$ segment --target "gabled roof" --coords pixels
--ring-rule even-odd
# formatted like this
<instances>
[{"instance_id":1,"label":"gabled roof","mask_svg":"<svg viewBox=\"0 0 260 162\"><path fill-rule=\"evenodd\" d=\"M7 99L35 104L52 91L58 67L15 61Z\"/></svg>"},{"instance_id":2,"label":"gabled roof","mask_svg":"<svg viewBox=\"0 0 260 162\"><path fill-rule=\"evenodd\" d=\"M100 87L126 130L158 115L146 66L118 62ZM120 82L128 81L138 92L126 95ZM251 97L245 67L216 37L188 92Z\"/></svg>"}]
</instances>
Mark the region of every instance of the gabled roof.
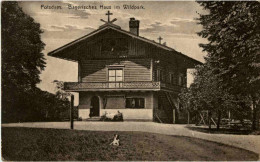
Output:
<instances>
[{"instance_id":1,"label":"gabled roof","mask_svg":"<svg viewBox=\"0 0 260 162\"><path fill-rule=\"evenodd\" d=\"M61 58L58 54L62 52L68 48L73 46L99 33L106 30L111 29L139 40L153 45L159 48L161 48L165 50L174 52L174 54L177 54L182 56L197 63L198 64L202 64L202 63L188 56L176 51L176 50L167 46L148 39L144 37L138 36L128 31L121 29L121 27L113 24L111 23L107 23L103 25L98 29L88 34L73 41L63 46L48 53L49 57L50 56Z\"/></svg>"}]
</instances>

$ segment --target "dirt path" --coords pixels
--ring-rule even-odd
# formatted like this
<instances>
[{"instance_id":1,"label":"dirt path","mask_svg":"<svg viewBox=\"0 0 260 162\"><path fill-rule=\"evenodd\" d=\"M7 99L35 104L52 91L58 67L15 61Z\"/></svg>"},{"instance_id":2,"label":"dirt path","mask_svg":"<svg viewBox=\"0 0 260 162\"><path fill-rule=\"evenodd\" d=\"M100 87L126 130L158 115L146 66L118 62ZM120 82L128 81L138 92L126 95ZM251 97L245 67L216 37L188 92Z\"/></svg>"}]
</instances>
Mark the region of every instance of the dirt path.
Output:
<instances>
[{"instance_id":1,"label":"dirt path","mask_svg":"<svg viewBox=\"0 0 260 162\"><path fill-rule=\"evenodd\" d=\"M85 130L108 131L135 131L148 132L164 134L169 135L173 135L193 137L211 141L213 141L245 149L258 153L260 156L260 136L254 135L241 135L219 134L211 134L200 132L194 131L187 128L186 129L186 125L161 124L157 123L149 122L84 122L75 122L74 129L81 130ZM46 128L70 129L70 122L39 122L37 123L20 123L2 124L3 127L25 127Z\"/></svg>"}]
</instances>

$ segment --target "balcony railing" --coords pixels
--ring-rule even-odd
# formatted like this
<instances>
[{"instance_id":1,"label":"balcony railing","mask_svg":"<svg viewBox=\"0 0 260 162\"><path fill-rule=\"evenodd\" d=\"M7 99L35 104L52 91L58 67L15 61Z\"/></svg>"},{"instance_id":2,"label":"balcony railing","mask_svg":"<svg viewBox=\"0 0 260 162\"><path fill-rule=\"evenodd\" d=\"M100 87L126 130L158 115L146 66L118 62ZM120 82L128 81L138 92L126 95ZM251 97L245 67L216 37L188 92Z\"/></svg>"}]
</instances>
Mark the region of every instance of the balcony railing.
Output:
<instances>
[{"instance_id":1,"label":"balcony railing","mask_svg":"<svg viewBox=\"0 0 260 162\"><path fill-rule=\"evenodd\" d=\"M65 82L64 85L64 90L69 91L84 91L111 90L156 90L154 91L163 89L168 90L180 91L181 89L181 87L177 85L172 85L164 83L159 82L147 81L141 81L139 82Z\"/></svg>"}]
</instances>

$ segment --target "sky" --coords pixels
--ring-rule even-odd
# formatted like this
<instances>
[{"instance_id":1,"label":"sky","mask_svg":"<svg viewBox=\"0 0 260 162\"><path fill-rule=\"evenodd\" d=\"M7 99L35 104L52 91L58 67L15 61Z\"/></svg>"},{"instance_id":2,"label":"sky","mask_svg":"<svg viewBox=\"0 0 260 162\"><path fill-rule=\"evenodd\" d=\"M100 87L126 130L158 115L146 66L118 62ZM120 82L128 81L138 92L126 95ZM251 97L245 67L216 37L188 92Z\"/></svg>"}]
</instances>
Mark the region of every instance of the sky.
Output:
<instances>
[{"instance_id":1,"label":"sky","mask_svg":"<svg viewBox=\"0 0 260 162\"><path fill-rule=\"evenodd\" d=\"M206 43L207 41L195 34L201 30L202 30L202 26L198 24L197 18L199 17L198 13L203 14L207 13L200 5L193 1L163 1L157 2L153 1L143 2L116 1L112 2L96 1L75 1L71 2L67 1L56 1L52 2L48 1L43 2L33 1L24 2L19 2L19 4L25 13L33 17L36 22L40 24L41 28L44 32L41 36L42 40L46 45L43 52L46 59L46 67L40 76L42 81L38 85L38 87L45 91L54 92L55 90L55 86L52 82L55 80L70 82L77 82L77 63L64 60L47 56L47 53L95 30L104 23L100 19L108 20L105 14L109 9L113 14L110 19L116 18L118 20L114 24L121 26L121 28L128 31L129 29L129 18L133 17L140 20L140 36L157 41L159 36L163 38L162 42L166 42L168 46L194 59L204 62L203 57L206 55L199 46L199 43ZM68 6L72 6L77 7L82 5L87 7L90 6L97 9L69 9ZM144 9L124 9L124 5L128 5L143 6ZM192 82L192 77L188 75L188 83ZM52 7L57 7L62 9L49 9Z\"/></svg>"}]
</instances>

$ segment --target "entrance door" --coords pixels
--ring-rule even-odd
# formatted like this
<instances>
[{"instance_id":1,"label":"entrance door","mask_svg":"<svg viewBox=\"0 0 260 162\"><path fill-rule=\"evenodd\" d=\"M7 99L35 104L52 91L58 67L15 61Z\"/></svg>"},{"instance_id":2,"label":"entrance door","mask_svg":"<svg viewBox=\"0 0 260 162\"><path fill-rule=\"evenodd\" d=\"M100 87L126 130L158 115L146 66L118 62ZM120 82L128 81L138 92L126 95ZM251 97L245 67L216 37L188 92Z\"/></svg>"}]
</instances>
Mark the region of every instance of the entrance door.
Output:
<instances>
[{"instance_id":1,"label":"entrance door","mask_svg":"<svg viewBox=\"0 0 260 162\"><path fill-rule=\"evenodd\" d=\"M95 97L92 97L91 102L91 107L90 112L91 116L99 116L99 98L97 96L93 96Z\"/></svg>"}]
</instances>

